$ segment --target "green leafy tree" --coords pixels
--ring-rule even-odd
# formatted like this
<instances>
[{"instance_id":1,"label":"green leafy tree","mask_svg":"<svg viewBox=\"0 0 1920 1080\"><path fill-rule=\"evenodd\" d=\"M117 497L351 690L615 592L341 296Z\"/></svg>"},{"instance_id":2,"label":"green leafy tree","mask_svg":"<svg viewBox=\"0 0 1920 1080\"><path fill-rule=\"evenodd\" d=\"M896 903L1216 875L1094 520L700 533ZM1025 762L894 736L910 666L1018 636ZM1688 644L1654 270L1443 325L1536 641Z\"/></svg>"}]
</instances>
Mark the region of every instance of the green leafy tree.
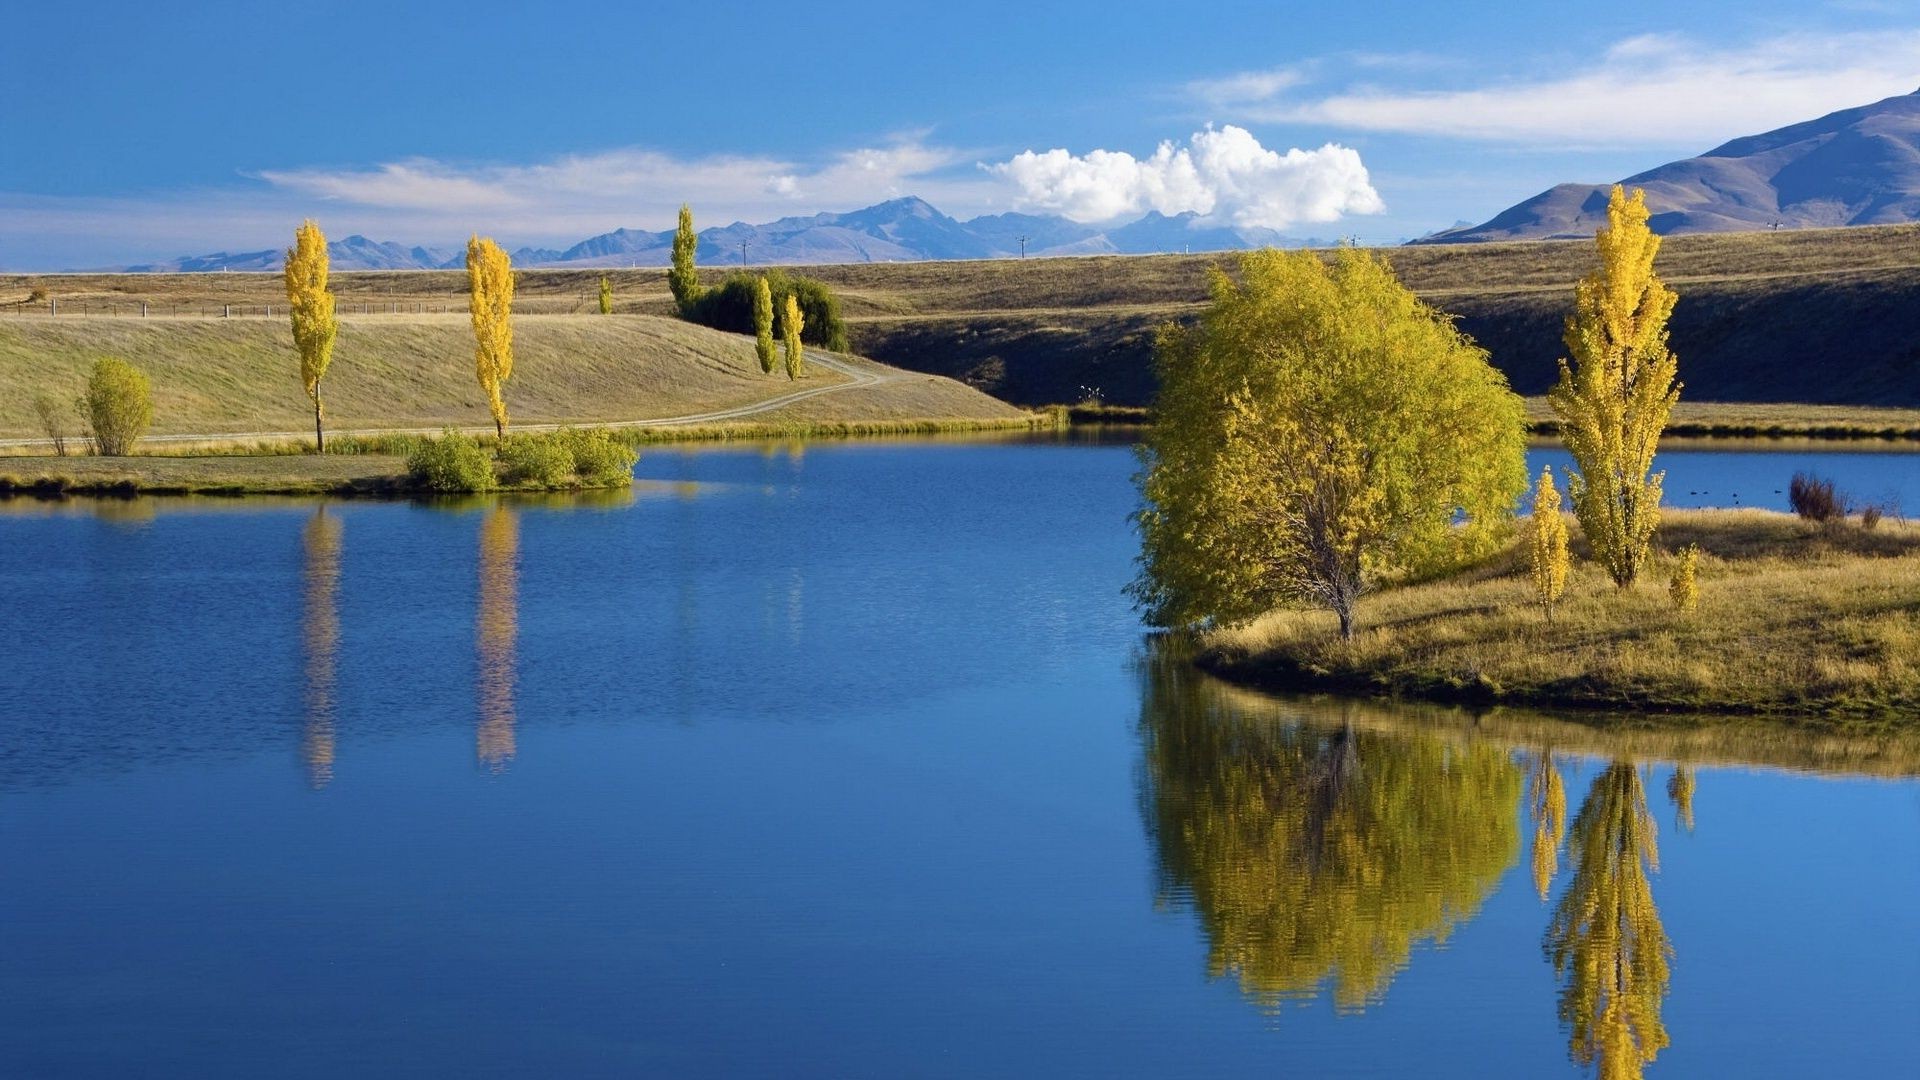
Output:
<instances>
[{"instance_id":1,"label":"green leafy tree","mask_svg":"<svg viewBox=\"0 0 1920 1080\"><path fill-rule=\"evenodd\" d=\"M603 275L600 280L598 301L599 313L604 315L613 313L613 287L610 278Z\"/></svg>"},{"instance_id":2,"label":"green leafy tree","mask_svg":"<svg viewBox=\"0 0 1920 1080\"><path fill-rule=\"evenodd\" d=\"M754 307L754 330L756 337L756 351L763 373L771 374L774 369L776 358L774 334L774 303L767 278L763 275L757 280Z\"/></svg>"},{"instance_id":3,"label":"green leafy tree","mask_svg":"<svg viewBox=\"0 0 1920 1080\"><path fill-rule=\"evenodd\" d=\"M795 296L789 293L785 301L782 323L785 367L790 380L796 380L804 374L804 352L802 342L802 331L804 327L804 318Z\"/></svg>"},{"instance_id":4,"label":"green leafy tree","mask_svg":"<svg viewBox=\"0 0 1920 1080\"><path fill-rule=\"evenodd\" d=\"M86 426L89 442L94 454L104 456L124 456L129 454L151 423L153 411L149 378L141 371L119 358L105 357L96 361L77 406Z\"/></svg>"},{"instance_id":5,"label":"green leafy tree","mask_svg":"<svg viewBox=\"0 0 1920 1080\"><path fill-rule=\"evenodd\" d=\"M702 295L696 267L696 256L698 239L694 229L692 213L689 205L683 204L679 210L676 232L672 247L672 261L668 276L669 288L683 317L689 314Z\"/></svg>"},{"instance_id":6,"label":"green leafy tree","mask_svg":"<svg viewBox=\"0 0 1920 1080\"><path fill-rule=\"evenodd\" d=\"M316 438L315 453L324 453L323 411L321 382L328 369L338 331L334 297L328 286L330 260L325 236L315 222L307 220L296 230L296 244L285 253L284 276L294 340L299 354L303 384L313 406Z\"/></svg>"},{"instance_id":7,"label":"green leafy tree","mask_svg":"<svg viewBox=\"0 0 1920 1080\"><path fill-rule=\"evenodd\" d=\"M1131 590L1154 624L1170 626L1245 620L1283 603L1312 604L1334 612L1344 639L1354 636L1356 602L1382 578L1429 572L1490 550L1503 537L1526 481L1523 404L1477 346L1399 283L1384 260L1351 248L1325 262L1312 252L1259 251L1243 257L1239 281L1217 268L1212 273L1212 303L1196 327L1163 329L1157 351L1161 388L1142 475L1142 574Z\"/></svg>"},{"instance_id":8,"label":"green leafy tree","mask_svg":"<svg viewBox=\"0 0 1920 1080\"><path fill-rule=\"evenodd\" d=\"M1576 286L1576 312L1566 321L1565 342L1572 359L1561 359L1559 381L1548 397L1560 421L1560 432L1579 469L1570 479L1571 498L1593 554L1619 588L1633 584L1644 565L1658 521L1664 474L1650 472L1658 443L1679 394L1676 359L1668 346L1667 322L1678 295L1664 286L1652 267L1662 240L1651 232L1643 191L1636 189L1631 198L1616 184L1608 204L1608 224L1596 233L1599 265Z\"/></svg>"}]
</instances>

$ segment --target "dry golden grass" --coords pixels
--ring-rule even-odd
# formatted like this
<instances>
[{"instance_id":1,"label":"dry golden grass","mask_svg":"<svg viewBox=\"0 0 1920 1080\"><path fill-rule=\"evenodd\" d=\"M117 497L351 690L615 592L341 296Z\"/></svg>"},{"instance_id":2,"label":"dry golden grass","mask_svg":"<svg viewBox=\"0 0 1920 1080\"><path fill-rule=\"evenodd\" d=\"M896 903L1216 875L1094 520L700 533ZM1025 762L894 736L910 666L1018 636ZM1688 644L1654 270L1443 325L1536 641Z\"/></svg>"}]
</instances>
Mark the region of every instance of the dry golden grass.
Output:
<instances>
[{"instance_id":1,"label":"dry golden grass","mask_svg":"<svg viewBox=\"0 0 1920 1080\"><path fill-rule=\"evenodd\" d=\"M77 317L0 319L0 439L39 437L31 399L41 392L65 402L76 397L91 362L103 355L121 356L147 371L153 381L156 435L255 432L306 432L312 424L285 320ZM525 315L516 317L516 367L505 392L514 422L595 424L694 414L749 405L801 389L847 384L851 378L816 363L799 383L761 373L750 339L655 316L579 317ZM473 374L471 335L465 315L405 315L345 319L324 389L329 428L337 431L488 424L486 406ZM827 418L864 421L1021 419L1018 411L957 383L871 365L887 381L828 406L833 393L753 418L777 423Z\"/></svg>"},{"instance_id":2,"label":"dry golden grass","mask_svg":"<svg viewBox=\"0 0 1920 1080\"><path fill-rule=\"evenodd\" d=\"M1548 619L1533 600L1517 546L1482 567L1444 580L1383 590L1361 602L1359 638L1341 644L1331 614L1280 610L1244 626L1216 631L1204 640L1202 662L1222 674L1271 685L1332 688L1408 696L1662 711L1882 717L1920 710L1920 524L1887 522L1868 532L1854 522L1822 527L1777 512L1741 511L1669 511L1656 543L1664 553L1698 542L1700 607L1690 615L1674 611L1665 593L1672 555L1656 555L1637 587L1620 592L1591 564L1577 562L1565 599Z\"/></svg>"}]
</instances>

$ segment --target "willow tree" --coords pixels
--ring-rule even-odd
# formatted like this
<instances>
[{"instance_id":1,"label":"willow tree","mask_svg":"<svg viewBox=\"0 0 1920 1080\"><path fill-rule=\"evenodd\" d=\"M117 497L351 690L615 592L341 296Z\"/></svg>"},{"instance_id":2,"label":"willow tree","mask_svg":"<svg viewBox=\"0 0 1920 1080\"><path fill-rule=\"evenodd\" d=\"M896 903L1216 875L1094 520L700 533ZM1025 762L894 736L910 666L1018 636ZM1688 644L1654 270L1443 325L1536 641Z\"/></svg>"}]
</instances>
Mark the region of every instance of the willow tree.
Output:
<instances>
[{"instance_id":1,"label":"willow tree","mask_svg":"<svg viewBox=\"0 0 1920 1080\"><path fill-rule=\"evenodd\" d=\"M786 295L782 321L785 367L790 380L799 379L804 373L804 351L802 341L802 333L805 323L803 314L794 294L790 292Z\"/></svg>"},{"instance_id":2,"label":"willow tree","mask_svg":"<svg viewBox=\"0 0 1920 1080\"><path fill-rule=\"evenodd\" d=\"M294 340L299 356L303 386L313 405L317 453L324 453L323 412L321 382L329 366L338 330L334 297L328 286L330 259L325 236L314 221L306 220L297 228L295 243L285 254L284 277Z\"/></svg>"},{"instance_id":3,"label":"willow tree","mask_svg":"<svg viewBox=\"0 0 1920 1080\"><path fill-rule=\"evenodd\" d=\"M470 283L470 313L476 344L476 373L479 384L488 397L489 409L496 424L497 436L503 439L509 416L501 393L502 385L511 377L513 366L512 328L510 311L515 285L509 257L491 238L476 237L471 237L467 250L466 264Z\"/></svg>"},{"instance_id":4,"label":"willow tree","mask_svg":"<svg viewBox=\"0 0 1920 1080\"><path fill-rule=\"evenodd\" d=\"M1637 1078L1669 1042L1660 1011L1669 985L1670 945L1652 895L1649 873L1658 870L1657 830L1648 808L1641 773L1630 763L1616 760L1596 777L1569 833L1568 848L1573 875L1553 915L1543 944L1562 986L1557 1012L1568 1030L1570 1055L1581 1065L1596 1064L1602 1078Z\"/></svg>"},{"instance_id":5,"label":"willow tree","mask_svg":"<svg viewBox=\"0 0 1920 1080\"><path fill-rule=\"evenodd\" d=\"M1616 184L1608 204L1608 224L1596 233L1599 265L1576 286L1576 310L1567 321L1564 339L1572 359L1561 359L1559 382L1548 394L1560 422L1560 433L1579 468L1569 482L1574 509L1595 557L1619 588L1632 585L1644 565L1658 520L1664 474L1650 472L1658 443L1679 394L1676 359L1668 346L1667 322L1678 296L1664 285L1652 268L1662 240L1651 232L1643 190L1636 189L1630 197Z\"/></svg>"},{"instance_id":6,"label":"willow tree","mask_svg":"<svg viewBox=\"0 0 1920 1080\"><path fill-rule=\"evenodd\" d=\"M763 372L768 375L773 372L776 359L776 351L773 331L774 311L771 289L766 275L760 275L756 282L753 314L756 339L756 353Z\"/></svg>"},{"instance_id":7,"label":"willow tree","mask_svg":"<svg viewBox=\"0 0 1920 1080\"><path fill-rule=\"evenodd\" d=\"M1159 339L1157 421L1144 453L1141 576L1130 589L1153 623L1166 626L1242 621L1284 603L1309 604L1333 611L1344 639L1354 636L1356 602L1376 581L1431 570L1490 550L1502 536L1526 482L1523 405L1479 348L1398 282L1384 259L1345 249L1326 262L1315 253L1266 250L1243 256L1238 281L1216 267L1212 272L1212 304L1194 328L1164 328Z\"/></svg>"},{"instance_id":8,"label":"willow tree","mask_svg":"<svg viewBox=\"0 0 1920 1080\"><path fill-rule=\"evenodd\" d=\"M676 231L672 246L671 265L668 276L669 288L683 317L687 315L699 297L700 289L695 262L698 240L694 228L690 205L684 204L679 209Z\"/></svg>"}]
</instances>

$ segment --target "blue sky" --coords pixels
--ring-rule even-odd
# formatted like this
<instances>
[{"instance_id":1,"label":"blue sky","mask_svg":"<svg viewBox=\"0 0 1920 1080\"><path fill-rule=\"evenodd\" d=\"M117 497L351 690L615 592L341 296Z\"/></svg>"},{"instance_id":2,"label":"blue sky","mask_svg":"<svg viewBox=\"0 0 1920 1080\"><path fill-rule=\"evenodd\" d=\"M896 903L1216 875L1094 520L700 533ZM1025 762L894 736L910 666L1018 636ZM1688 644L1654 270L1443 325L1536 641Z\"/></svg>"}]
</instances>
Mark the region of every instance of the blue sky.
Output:
<instances>
[{"instance_id":1,"label":"blue sky","mask_svg":"<svg viewBox=\"0 0 1920 1080\"><path fill-rule=\"evenodd\" d=\"M1608 181L1734 137L1920 87L1920 4L1879 2L1691 4L1204 4L1139 6L1096 3L917 5L894 3L575 5L314 2L302 5L201 3L179 9L108 2L88 5L85 19L50 3L9 11L0 55L0 268L57 269L282 245L301 216L316 216L332 234L446 245L481 230L511 245L566 243L619 226L667 228L680 201L692 201L703 225L862 206L896 194L918 194L958 217L1021 208L1102 221L1183 209L1298 235L1390 241L1491 214L1558 181Z\"/></svg>"}]
</instances>

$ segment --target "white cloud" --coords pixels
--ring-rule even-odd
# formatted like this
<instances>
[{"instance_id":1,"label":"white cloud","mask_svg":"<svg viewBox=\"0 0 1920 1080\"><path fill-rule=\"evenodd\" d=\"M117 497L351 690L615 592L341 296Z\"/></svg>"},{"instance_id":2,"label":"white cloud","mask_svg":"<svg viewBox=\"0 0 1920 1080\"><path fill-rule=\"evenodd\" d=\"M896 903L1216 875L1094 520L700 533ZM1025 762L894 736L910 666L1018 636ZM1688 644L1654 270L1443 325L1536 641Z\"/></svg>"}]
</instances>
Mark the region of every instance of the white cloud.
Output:
<instances>
[{"instance_id":1,"label":"white cloud","mask_svg":"<svg viewBox=\"0 0 1920 1080\"><path fill-rule=\"evenodd\" d=\"M1920 83L1920 30L1867 33L1789 34L1730 48L1709 47L1676 35L1644 35L1618 41L1590 64L1548 76L1442 89L1355 87L1316 94L1298 93L1299 85L1279 85L1261 96L1241 95L1235 117L1267 123L1310 123L1350 131L1386 132L1562 147L1649 146L1702 147L1914 90ZM1219 99L1197 88L1190 95L1203 104L1217 107ZM1244 85L1257 89L1261 73L1252 73ZM1206 85L1232 85L1233 77Z\"/></svg>"},{"instance_id":2,"label":"white cloud","mask_svg":"<svg viewBox=\"0 0 1920 1080\"><path fill-rule=\"evenodd\" d=\"M1356 150L1330 143L1314 150L1290 149L1284 153L1266 148L1246 129L1230 125L1196 132L1185 147L1164 141L1149 158L1139 159L1127 152L1098 149L1080 156L1063 149L1024 152L1007 161L985 167L989 173L1009 180L1016 188L1015 205L1023 209L1062 214L1081 222L1107 221L1152 210L1171 215L1189 211L1238 225L1284 229L1301 222L1328 223L1348 214L1378 213L1385 209Z\"/></svg>"}]
</instances>

